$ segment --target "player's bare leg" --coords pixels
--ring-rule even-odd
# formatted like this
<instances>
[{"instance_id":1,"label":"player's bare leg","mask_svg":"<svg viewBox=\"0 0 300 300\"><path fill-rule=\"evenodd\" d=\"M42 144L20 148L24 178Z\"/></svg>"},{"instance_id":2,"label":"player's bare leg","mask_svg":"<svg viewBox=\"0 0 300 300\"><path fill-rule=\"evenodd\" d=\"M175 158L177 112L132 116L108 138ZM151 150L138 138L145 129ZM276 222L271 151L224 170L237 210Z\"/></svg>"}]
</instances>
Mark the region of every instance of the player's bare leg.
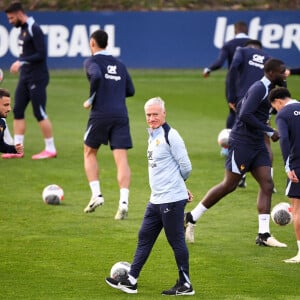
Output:
<instances>
[{"instance_id":1,"label":"player's bare leg","mask_svg":"<svg viewBox=\"0 0 300 300\"><path fill-rule=\"evenodd\" d=\"M295 235L297 240L298 252L296 256L289 259L284 260L284 262L289 263L300 263L300 199L291 198L290 201L291 201L292 213L293 219L293 223Z\"/></svg>"},{"instance_id":2,"label":"player's bare leg","mask_svg":"<svg viewBox=\"0 0 300 300\"><path fill-rule=\"evenodd\" d=\"M117 179L119 186L120 190L120 194L119 205L118 210L115 216L116 221L117 220L121 220L125 219L128 213L129 192L131 177L131 172L128 161L128 157L127 150L125 149L114 149L113 154L115 162L117 169Z\"/></svg>"},{"instance_id":3,"label":"player's bare leg","mask_svg":"<svg viewBox=\"0 0 300 300\"><path fill-rule=\"evenodd\" d=\"M271 167L267 166L262 166L255 169L251 172L253 176L258 183L260 187L258 192L257 203L258 216L259 224L258 235L256 239L256 244L260 246L283 247L287 247L287 245L280 242L270 235L270 216L271 202L274 184L273 185L273 180L271 176Z\"/></svg>"},{"instance_id":4,"label":"player's bare leg","mask_svg":"<svg viewBox=\"0 0 300 300\"><path fill-rule=\"evenodd\" d=\"M97 207L104 204L104 199L102 196L100 188L99 175L99 169L98 165L97 156L98 149L95 149L90 147L86 145L84 145L84 166L86 175L92 192L92 196L89 202L89 203L84 210L85 213L89 213L94 212Z\"/></svg>"},{"instance_id":5,"label":"player's bare leg","mask_svg":"<svg viewBox=\"0 0 300 300\"><path fill-rule=\"evenodd\" d=\"M187 242L194 243L194 227L196 222L202 215L202 214L228 194L234 191L237 187L240 180L242 176L241 174L237 174L227 170L225 170L224 178L222 182L216 185L209 190L201 201L192 211L185 214L185 237Z\"/></svg>"},{"instance_id":6,"label":"player's bare leg","mask_svg":"<svg viewBox=\"0 0 300 300\"><path fill-rule=\"evenodd\" d=\"M32 159L41 159L54 158L57 156L56 147L55 149L53 134L52 129L52 125L49 119L44 119L39 122L39 124L45 143L45 149L41 152L32 156Z\"/></svg>"},{"instance_id":7,"label":"player's bare leg","mask_svg":"<svg viewBox=\"0 0 300 300\"><path fill-rule=\"evenodd\" d=\"M227 170L225 170L225 175L223 181L212 188L211 188L204 197L201 202L207 209L211 207L228 194L232 192L236 189L239 182L242 176L242 175L231 172Z\"/></svg>"}]
</instances>

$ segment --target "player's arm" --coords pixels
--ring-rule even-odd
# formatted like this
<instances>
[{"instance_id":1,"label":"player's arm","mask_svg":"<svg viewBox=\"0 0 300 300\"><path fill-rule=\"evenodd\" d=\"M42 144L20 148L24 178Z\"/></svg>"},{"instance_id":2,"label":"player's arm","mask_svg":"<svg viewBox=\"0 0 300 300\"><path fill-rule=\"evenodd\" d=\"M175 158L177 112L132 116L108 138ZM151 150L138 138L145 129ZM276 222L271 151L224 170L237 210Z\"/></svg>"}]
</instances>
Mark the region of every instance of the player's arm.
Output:
<instances>
[{"instance_id":1,"label":"player's arm","mask_svg":"<svg viewBox=\"0 0 300 300\"><path fill-rule=\"evenodd\" d=\"M125 70L126 72L126 97L130 97L134 95L135 93L135 89L130 75L127 70Z\"/></svg>"},{"instance_id":2,"label":"player's arm","mask_svg":"<svg viewBox=\"0 0 300 300\"><path fill-rule=\"evenodd\" d=\"M0 140L0 152L3 153L18 153L14 145L10 145L4 142L3 137L1 137Z\"/></svg>"},{"instance_id":3,"label":"player's arm","mask_svg":"<svg viewBox=\"0 0 300 300\"><path fill-rule=\"evenodd\" d=\"M257 118L255 114L257 110L260 105L261 101L265 96L266 93L264 85L260 87L262 88L257 88L256 83L249 88L249 89L245 97L240 101L243 101L239 112L239 116L242 121L248 125L252 127L260 130L265 133L271 137L275 132L275 130L268 126Z\"/></svg>"},{"instance_id":4,"label":"player's arm","mask_svg":"<svg viewBox=\"0 0 300 300\"><path fill-rule=\"evenodd\" d=\"M279 132L280 134L280 139L279 141L282 155L285 166L285 169L287 173L290 169L289 163L290 147L290 143L288 133L288 126L285 120L277 116L276 120L276 124Z\"/></svg>"},{"instance_id":5,"label":"player's arm","mask_svg":"<svg viewBox=\"0 0 300 300\"><path fill-rule=\"evenodd\" d=\"M229 81L228 88L228 95L229 105L231 108L230 104L232 104L235 108L235 104L237 100L237 85L239 73L239 69L243 61L242 48L238 48L235 52L232 62L228 71L227 77L228 83Z\"/></svg>"},{"instance_id":6,"label":"player's arm","mask_svg":"<svg viewBox=\"0 0 300 300\"><path fill-rule=\"evenodd\" d=\"M203 75L204 77L208 77L211 71L213 71L221 68L225 62L227 58L228 54L228 53L224 45L220 51L218 58L208 67L203 69Z\"/></svg>"},{"instance_id":7,"label":"player's arm","mask_svg":"<svg viewBox=\"0 0 300 300\"><path fill-rule=\"evenodd\" d=\"M102 78L102 75L98 65L94 62L92 58L90 58L84 61L84 67L86 71L86 75L90 83L90 89L89 98L85 101L83 105L85 108L89 108L92 104L94 100L99 86Z\"/></svg>"},{"instance_id":8,"label":"player's arm","mask_svg":"<svg viewBox=\"0 0 300 300\"><path fill-rule=\"evenodd\" d=\"M291 169L290 162L290 143L288 135L288 126L285 120L279 117L280 118L276 118L276 122L278 129L280 133L280 146L283 159L287 176L292 182L298 183L299 179L293 169Z\"/></svg>"},{"instance_id":9,"label":"player's arm","mask_svg":"<svg viewBox=\"0 0 300 300\"><path fill-rule=\"evenodd\" d=\"M170 147L172 155L178 164L180 172L181 175L184 180L187 180L191 173L192 169L192 165L188 155L187 150L185 144L183 140L179 134L175 129L173 129L169 131L169 136L168 136L170 144Z\"/></svg>"}]
</instances>

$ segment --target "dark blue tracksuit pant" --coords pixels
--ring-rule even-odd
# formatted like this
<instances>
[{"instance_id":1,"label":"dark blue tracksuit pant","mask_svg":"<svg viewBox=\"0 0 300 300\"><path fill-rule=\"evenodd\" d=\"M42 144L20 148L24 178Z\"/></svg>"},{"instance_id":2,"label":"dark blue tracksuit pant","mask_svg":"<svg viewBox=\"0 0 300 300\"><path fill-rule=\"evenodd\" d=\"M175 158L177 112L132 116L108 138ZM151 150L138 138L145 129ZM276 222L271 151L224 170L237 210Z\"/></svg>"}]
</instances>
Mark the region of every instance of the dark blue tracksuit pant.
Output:
<instances>
[{"instance_id":1,"label":"dark blue tracksuit pant","mask_svg":"<svg viewBox=\"0 0 300 300\"><path fill-rule=\"evenodd\" d=\"M142 224L138 236L138 242L133 262L131 266L130 275L137 279L138 278L144 264L149 256L155 242L163 227L168 241L173 250L179 273L179 279L180 283L186 282L190 283L189 276L189 253L185 242L184 227L184 210L187 200L182 200L177 202L162 204L156 204L148 203Z\"/></svg>"}]
</instances>

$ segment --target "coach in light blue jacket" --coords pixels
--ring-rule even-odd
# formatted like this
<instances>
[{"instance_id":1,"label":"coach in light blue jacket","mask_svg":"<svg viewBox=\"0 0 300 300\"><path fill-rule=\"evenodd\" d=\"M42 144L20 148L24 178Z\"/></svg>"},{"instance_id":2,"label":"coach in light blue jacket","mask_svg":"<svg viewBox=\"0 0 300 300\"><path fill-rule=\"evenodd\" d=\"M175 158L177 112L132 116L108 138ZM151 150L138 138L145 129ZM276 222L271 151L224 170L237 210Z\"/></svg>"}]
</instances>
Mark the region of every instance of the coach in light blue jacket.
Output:
<instances>
[{"instance_id":1,"label":"coach in light blue jacket","mask_svg":"<svg viewBox=\"0 0 300 300\"><path fill-rule=\"evenodd\" d=\"M137 281L140 273L149 256L153 246L163 227L170 246L172 247L178 269L178 273L179 278L173 287L162 292L163 295L193 295L195 292L191 284L189 276L189 255L185 240L184 231L184 209L187 202L192 200L192 194L186 189L185 181L190 175L192 168L184 142L178 132L167 124L165 120L166 114L164 101L159 96L146 101L145 108L146 120L149 126L149 135L147 155L148 159L149 179L151 190L151 195L138 236L138 243L133 262L128 277L119 281L113 278L106 278L106 282L112 287L127 293L137 293ZM158 278L158 282L163 278Z\"/></svg>"},{"instance_id":2,"label":"coach in light blue jacket","mask_svg":"<svg viewBox=\"0 0 300 300\"><path fill-rule=\"evenodd\" d=\"M177 131L165 123L157 128L157 120L150 115L146 117L150 126L148 130L149 134L148 147L147 155L149 164L149 181L151 189L151 194L150 203L157 204L169 203L181 200L187 198L187 190L184 182L190 175L192 168L183 140ZM157 97L150 101L159 101Z\"/></svg>"}]
</instances>

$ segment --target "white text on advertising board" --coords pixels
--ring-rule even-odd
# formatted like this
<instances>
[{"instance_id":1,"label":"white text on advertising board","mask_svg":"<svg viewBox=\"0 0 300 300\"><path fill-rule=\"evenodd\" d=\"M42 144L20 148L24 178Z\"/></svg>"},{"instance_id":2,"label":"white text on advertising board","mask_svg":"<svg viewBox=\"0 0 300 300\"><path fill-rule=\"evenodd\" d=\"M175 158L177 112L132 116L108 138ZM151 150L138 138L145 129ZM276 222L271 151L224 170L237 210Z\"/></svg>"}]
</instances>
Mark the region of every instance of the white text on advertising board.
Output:
<instances>
[{"instance_id":1,"label":"white text on advertising board","mask_svg":"<svg viewBox=\"0 0 300 300\"><path fill-rule=\"evenodd\" d=\"M300 51L300 23L294 23L283 25L278 24L274 23L263 25L261 25L261 17L254 17L249 23L249 36L253 39L257 39L261 41L264 48L269 49L289 49L294 46ZM216 24L214 38L214 44L216 48L221 48L225 42L233 38L234 36L234 24L227 25L227 17L218 17L216 20Z\"/></svg>"}]
</instances>

